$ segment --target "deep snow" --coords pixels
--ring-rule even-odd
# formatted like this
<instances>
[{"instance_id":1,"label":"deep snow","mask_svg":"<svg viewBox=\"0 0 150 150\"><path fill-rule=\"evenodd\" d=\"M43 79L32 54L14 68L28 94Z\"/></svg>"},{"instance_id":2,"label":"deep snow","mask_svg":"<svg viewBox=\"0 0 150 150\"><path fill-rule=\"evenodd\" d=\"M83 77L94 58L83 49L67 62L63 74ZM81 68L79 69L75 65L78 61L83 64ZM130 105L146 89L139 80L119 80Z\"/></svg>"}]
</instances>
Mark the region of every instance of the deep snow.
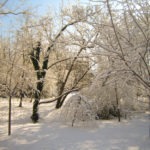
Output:
<instances>
[{"instance_id":1,"label":"deep snow","mask_svg":"<svg viewBox=\"0 0 150 150\"><path fill-rule=\"evenodd\" d=\"M13 106L12 115L13 113L12 122L12 135L10 136L7 135L7 120L8 102L0 99L0 150L150 150L150 145L149 130L149 121L148 114L144 114L136 115L136 117L132 117L132 119L124 120L120 123L117 122L117 120L103 121L96 121L89 126L84 123L82 127L76 127L78 126L71 127L70 124L66 124L63 122L59 121L60 115L62 111L53 109L52 104L46 105L41 105L40 108L41 119L40 119L39 123L33 124L29 118L31 112L32 104L26 101L22 109L17 106L19 102L13 102Z\"/></svg>"}]
</instances>

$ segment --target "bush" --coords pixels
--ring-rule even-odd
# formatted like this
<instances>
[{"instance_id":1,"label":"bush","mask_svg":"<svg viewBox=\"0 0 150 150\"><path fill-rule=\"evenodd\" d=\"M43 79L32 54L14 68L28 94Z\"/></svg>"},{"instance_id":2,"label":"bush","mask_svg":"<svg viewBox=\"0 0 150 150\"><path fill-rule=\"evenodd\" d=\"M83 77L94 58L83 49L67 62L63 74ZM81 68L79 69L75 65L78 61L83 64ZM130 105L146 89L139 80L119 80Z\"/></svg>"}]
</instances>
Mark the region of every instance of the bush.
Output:
<instances>
[{"instance_id":1,"label":"bush","mask_svg":"<svg viewBox=\"0 0 150 150\"><path fill-rule=\"evenodd\" d=\"M115 117L118 117L118 112L117 107L113 105L114 106L109 106L105 105L101 110L97 112L96 119L96 120L103 119L111 119Z\"/></svg>"},{"instance_id":2,"label":"bush","mask_svg":"<svg viewBox=\"0 0 150 150\"><path fill-rule=\"evenodd\" d=\"M70 122L73 127L75 123L79 124L80 123L86 122L92 120L94 120L95 116L94 111L93 111L91 106L90 103L88 103L87 99L83 96L79 94L78 94L71 96L66 103L62 108L61 115L62 119L66 122Z\"/></svg>"}]
</instances>

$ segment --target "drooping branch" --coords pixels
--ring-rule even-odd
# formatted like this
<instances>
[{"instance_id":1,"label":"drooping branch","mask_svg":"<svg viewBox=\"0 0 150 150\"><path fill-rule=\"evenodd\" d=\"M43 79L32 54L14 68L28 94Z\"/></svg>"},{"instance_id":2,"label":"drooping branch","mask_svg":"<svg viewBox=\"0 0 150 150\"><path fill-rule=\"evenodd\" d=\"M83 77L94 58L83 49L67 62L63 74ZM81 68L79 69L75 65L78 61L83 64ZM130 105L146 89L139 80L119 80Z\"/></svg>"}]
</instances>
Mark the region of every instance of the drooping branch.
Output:
<instances>
[{"instance_id":1,"label":"drooping branch","mask_svg":"<svg viewBox=\"0 0 150 150\"><path fill-rule=\"evenodd\" d=\"M67 95L72 92L79 91L79 88L74 88L76 89L72 89L65 92L59 96L51 100L39 102L39 104L43 104L50 103L57 101L58 99L63 97L63 96Z\"/></svg>"}]
</instances>

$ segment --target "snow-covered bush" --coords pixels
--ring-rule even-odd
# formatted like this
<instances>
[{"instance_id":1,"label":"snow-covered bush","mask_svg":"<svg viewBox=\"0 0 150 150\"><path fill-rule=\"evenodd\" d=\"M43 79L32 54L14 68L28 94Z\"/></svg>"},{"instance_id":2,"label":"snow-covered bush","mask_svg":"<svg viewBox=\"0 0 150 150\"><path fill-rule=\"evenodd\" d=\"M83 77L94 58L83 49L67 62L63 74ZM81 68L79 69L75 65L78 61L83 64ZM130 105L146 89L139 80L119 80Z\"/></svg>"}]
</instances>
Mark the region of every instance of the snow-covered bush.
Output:
<instances>
[{"instance_id":1,"label":"snow-covered bush","mask_svg":"<svg viewBox=\"0 0 150 150\"><path fill-rule=\"evenodd\" d=\"M93 108L89 102L88 102L87 98L82 95L78 93L78 94L73 95L69 97L67 101L62 108L61 113L61 119L66 122L69 123L71 123L72 126L74 126L74 124L78 124L79 126L79 124L85 122L83 123L87 123L89 121L94 120L96 115L95 114L93 110Z\"/></svg>"},{"instance_id":2,"label":"snow-covered bush","mask_svg":"<svg viewBox=\"0 0 150 150\"><path fill-rule=\"evenodd\" d=\"M107 83L106 81L106 77L102 78L104 77L101 75L96 77L92 84L87 91L83 93L89 98L87 99L91 99L94 101L92 101L95 112L97 114L96 119L110 119L116 117L122 116L123 112L124 111L129 110L131 111L137 109L135 108L135 104L137 101L137 94L136 96L137 90L134 82L124 80L124 77L118 75L118 79L116 79L117 75L116 74L113 76L109 76L109 78L107 78Z\"/></svg>"}]
</instances>

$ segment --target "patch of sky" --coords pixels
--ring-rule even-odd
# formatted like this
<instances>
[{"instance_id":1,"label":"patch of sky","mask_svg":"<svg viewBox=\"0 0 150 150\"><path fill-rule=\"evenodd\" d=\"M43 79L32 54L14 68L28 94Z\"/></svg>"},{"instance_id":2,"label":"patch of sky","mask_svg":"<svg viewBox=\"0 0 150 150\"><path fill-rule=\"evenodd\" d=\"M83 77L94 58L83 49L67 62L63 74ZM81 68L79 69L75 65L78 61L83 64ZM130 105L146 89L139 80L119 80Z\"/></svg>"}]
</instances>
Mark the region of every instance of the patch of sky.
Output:
<instances>
[{"instance_id":1,"label":"patch of sky","mask_svg":"<svg viewBox=\"0 0 150 150\"><path fill-rule=\"evenodd\" d=\"M1 9L0 7L0 12L5 11L7 12L8 11L16 12L17 13L22 11L25 10L34 14L38 19L38 17L46 15L48 13L58 13L62 7L70 6L72 5L79 4L83 5L88 3L89 1L90 0L0 0L0 4L4 3L6 1L6 3ZM10 34L10 32L11 32L18 29L24 22L25 15L18 15L10 14L4 15L0 14L0 33L4 35Z\"/></svg>"}]
</instances>

